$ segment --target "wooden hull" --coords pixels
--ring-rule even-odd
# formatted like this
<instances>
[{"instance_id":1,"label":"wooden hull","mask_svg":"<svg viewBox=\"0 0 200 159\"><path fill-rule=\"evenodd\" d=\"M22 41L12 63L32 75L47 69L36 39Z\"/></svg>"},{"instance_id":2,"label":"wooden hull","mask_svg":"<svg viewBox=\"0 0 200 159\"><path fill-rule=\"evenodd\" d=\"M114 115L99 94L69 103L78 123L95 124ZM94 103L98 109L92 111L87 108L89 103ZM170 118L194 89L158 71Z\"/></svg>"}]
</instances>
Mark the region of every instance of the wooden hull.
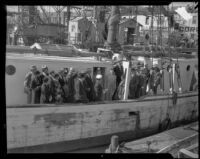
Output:
<instances>
[{"instance_id":1,"label":"wooden hull","mask_svg":"<svg viewBox=\"0 0 200 159\"><path fill-rule=\"evenodd\" d=\"M7 147L9 153L16 152L38 152L36 153L43 152L48 153L68 151L107 144L110 142L110 137L114 134L119 136L121 140L135 139L156 133L160 131L160 126L165 128L164 121L168 114L171 121L172 127L176 126L184 122L187 123L197 120L198 116L198 93L196 92L190 93L178 94L177 104L173 104L172 97L167 95L146 97L146 98L137 100L121 101L102 103L91 103L87 105L79 104L51 105L25 105L11 106L7 105Z\"/></svg>"}]
</instances>

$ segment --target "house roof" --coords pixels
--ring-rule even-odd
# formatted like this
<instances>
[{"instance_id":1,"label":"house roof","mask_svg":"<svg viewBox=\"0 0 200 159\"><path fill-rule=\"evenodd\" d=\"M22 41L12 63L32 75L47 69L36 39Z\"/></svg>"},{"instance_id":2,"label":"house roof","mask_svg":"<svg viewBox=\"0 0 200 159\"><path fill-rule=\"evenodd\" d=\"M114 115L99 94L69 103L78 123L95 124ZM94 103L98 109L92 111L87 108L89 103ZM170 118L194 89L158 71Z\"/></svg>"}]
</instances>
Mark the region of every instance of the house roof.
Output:
<instances>
[{"instance_id":1,"label":"house roof","mask_svg":"<svg viewBox=\"0 0 200 159\"><path fill-rule=\"evenodd\" d=\"M125 18L127 19L122 19L119 24L121 24L125 23L129 21L133 21L136 22L135 18L131 19L129 19ZM140 26L143 26L141 23L137 22Z\"/></svg>"},{"instance_id":2,"label":"house roof","mask_svg":"<svg viewBox=\"0 0 200 159\"><path fill-rule=\"evenodd\" d=\"M76 18L72 20L70 20L74 22L77 21L84 19L83 17L77 17Z\"/></svg>"}]
</instances>

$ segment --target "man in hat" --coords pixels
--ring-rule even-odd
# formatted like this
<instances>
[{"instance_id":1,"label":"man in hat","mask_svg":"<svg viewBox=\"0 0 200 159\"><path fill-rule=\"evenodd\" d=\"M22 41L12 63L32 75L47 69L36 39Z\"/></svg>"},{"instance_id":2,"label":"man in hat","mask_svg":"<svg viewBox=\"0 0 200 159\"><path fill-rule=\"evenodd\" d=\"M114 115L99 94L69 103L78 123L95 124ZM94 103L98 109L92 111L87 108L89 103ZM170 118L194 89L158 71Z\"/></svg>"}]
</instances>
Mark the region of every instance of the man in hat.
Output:
<instances>
[{"instance_id":1,"label":"man in hat","mask_svg":"<svg viewBox=\"0 0 200 159\"><path fill-rule=\"evenodd\" d=\"M143 93L141 94L145 95L146 95L146 94L149 90L149 84L150 74L150 70L148 68L148 64L145 64L144 67L143 71L142 69L142 74L144 79L143 88Z\"/></svg>"},{"instance_id":2,"label":"man in hat","mask_svg":"<svg viewBox=\"0 0 200 159\"><path fill-rule=\"evenodd\" d=\"M85 73L84 80L86 84L87 90L86 88L87 96L88 100L91 101L95 101L95 96L94 85L91 75L91 69L90 68L86 70Z\"/></svg>"},{"instance_id":3,"label":"man in hat","mask_svg":"<svg viewBox=\"0 0 200 159\"><path fill-rule=\"evenodd\" d=\"M27 104L31 104L32 100L32 94L31 85L31 81L32 81L37 70L37 67L34 65L33 64L30 68L30 72L27 73L25 77L24 86L24 91L27 95Z\"/></svg>"},{"instance_id":4,"label":"man in hat","mask_svg":"<svg viewBox=\"0 0 200 159\"><path fill-rule=\"evenodd\" d=\"M137 74L135 77L138 82L137 85L136 92L135 96L136 94L136 98L139 98L141 96L142 92L142 88L144 80L144 79L142 75L141 66L140 63L137 67L136 75Z\"/></svg>"},{"instance_id":5,"label":"man in hat","mask_svg":"<svg viewBox=\"0 0 200 159\"><path fill-rule=\"evenodd\" d=\"M43 80L43 82L41 88L41 92L40 103L49 103L50 99L50 94L51 90L50 92L49 78L48 77L44 77Z\"/></svg>"},{"instance_id":6,"label":"man in hat","mask_svg":"<svg viewBox=\"0 0 200 159\"><path fill-rule=\"evenodd\" d=\"M117 89L114 99L119 100L123 100L124 96L125 88L125 74L123 74L121 78L121 81Z\"/></svg>"},{"instance_id":7,"label":"man in hat","mask_svg":"<svg viewBox=\"0 0 200 159\"><path fill-rule=\"evenodd\" d=\"M96 76L96 80L94 88L96 96L96 101L102 101L103 99L103 92L102 79L102 75L101 74L97 74Z\"/></svg>"},{"instance_id":8,"label":"man in hat","mask_svg":"<svg viewBox=\"0 0 200 159\"><path fill-rule=\"evenodd\" d=\"M55 87L55 102L58 103L62 103L63 101L63 91L60 84L59 79L59 75L57 72L54 77L55 77L54 83Z\"/></svg>"},{"instance_id":9,"label":"man in hat","mask_svg":"<svg viewBox=\"0 0 200 159\"><path fill-rule=\"evenodd\" d=\"M48 67L45 65L43 65L42 68L42 72L41 76L42 82L44 78L47 77L47 79L49 75L48 71Z\"/></svg>"},{"instance_id":10,"label":"man in hat","mask_svg":"<svg viewBox=\"0 0 200 159\"><path fill-rule=\"evenodd\" d=\"M82 70L80 73L79 71L77 78L76 77L74 81L75 89L75 93L74 98L75 96L75 101L78 102L84 103L88 102L87 94L86 92L86 88L84 84L84 73Z\"/></svg>"},{"instance_id":11,"label":"man in hat","mask_svg":"<svg viewBox=\"0 0 200 159\"><path fill-rule=\"evenodd\" d=\"M49 74L50 84L50 93L51 91L50 95L51 93L51 98L50 103L54 103L55 101L55 71L51 71Z\"/></svg>"},{"instance_id":12,"label":"man in hat","mask_svg":"<svg viewBox=\"0 0 200 159\"><path fill-rule=\"evenodd\" d=\"M62 86L64 94L63 93L64 97L63 95L64 102L68 102L69 90L68 76L68 68L64 68L63 75L63 77L64 85Z\"/></svg>"},{"instance_id":13,"label":"man in hat","mask_svg":"<svg viewBox=\"0 0 200 159\"><path fill-rule=\"evenodd\" d=\"M169 64L167 67L167 71L169 72L169 82L170 86L169 93L172 94L173 93L173 89L171 88L173 88L173 84L172 73L172 65Z\"/></svg>"},{"instance_id":14,"label":"man in hat","mask_svg":"<svg viewBox=\"0 0 200 159\"><path fill-rule=\"evenodd\" d=\"M31 82L32 97L32 103L34 104L38 104L40 103L41 89L42 82L40 76L40 71L39 73L38 69L33 77L33 78Z\"/></svg>"},{"instance_id":15,"label":"man in hat","mask_svg":"<svg viewBox=\"0 0 200 159\"><path fill-rule=\"evenodd\" d=\"M149 84L149 93L152 94L153 93L154 85L155 73L155 69L153 66L150 70L150 76L148 86Z\"/></svg>"},{"instance_id":16,"label":"man in hat","mask_svg":"<svg viewBox=\"0 0 200 159\"><path fill-rule=\"evenodd\" d=\"M109 73L106 77L105 75L106 81L105 79L106 84L105 82L106 86L104 87L108 89L108 90L106 94L106 98L104 99L111 100L113 99L114 92L115 94L116 86L116 76L114 72L113 68L111 68Z\"/></svg>"},{"instance_id":17,"label":"man in hat","mask_svg":"<svg viewBox=\"0 0 200 159\"><path fill-rule=\"evenodd\" d=\"M131 77L129 87L129 93L128 98L131 99L135 99L136 97L137 86L139 82L139 79L135 68L132 68L131 71Z\"/></svg>"},{"instance_id":18,"label":"man in hat","mask_svg":"<svg viewBox=\"0 0 200 159\"><path fill-rule=\"evenodd\" d=\"M157 93L157 88L160 83L161 79L161 75L160 70L156 65L155 70L154 81L153 88L153 92L155 96Z\"/></svg>"},{"instance_id":19,"label":"man in hat","mask_svg":"<svg viewBox=\"0 0 200 159\"><path fill-rule=\"evenodd\" d=\"M65 72L64 68L61 68L58 73L59 77L59 82L61 86L62 87L63 87L65 82L64 77L65 76L64 73Z\"/></svg>"},{"instance_id":20,"label":"man in hat","mask_svg":"<svg viewBox=\"0 0 200 159\"><path fill-rule=\"evenodd\" d=\"M124 74L123 67L122 63L120 62L119 61L116 65L115 64L113 69L115 73L116 77L116 89L118 87L121 81L122 75Z\"/></svg>"},{"instance_id":21,"label":"man in hat","mask_svg":"<svg viewBox=\"0 0 200 159\"><path fill-rule=\"evenodd\" d=\"M75 93L75 80L77 77L77 71L72 67L70 67L69 72L67 76L67 80L69 92L68 97L68 102L74 102L75 101L74 97Z\"/></svg>"}]
</instances>

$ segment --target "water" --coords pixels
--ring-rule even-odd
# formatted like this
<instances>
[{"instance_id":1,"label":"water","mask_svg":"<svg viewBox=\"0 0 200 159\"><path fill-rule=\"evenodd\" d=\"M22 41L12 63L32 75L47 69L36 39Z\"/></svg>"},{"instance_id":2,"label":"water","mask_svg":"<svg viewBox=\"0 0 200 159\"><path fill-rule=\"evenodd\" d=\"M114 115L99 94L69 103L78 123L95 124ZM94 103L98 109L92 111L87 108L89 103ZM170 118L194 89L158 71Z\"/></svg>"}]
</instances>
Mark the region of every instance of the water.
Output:
<instances>
[{"instance_id":1,"label":"water","mask_svg":"<svg viewBox=\"0 0 200 159\"><path fill-rule=\"evenodd\" d=\"M78 150L67 152L63 152L66 153L105 153L105 150L109 147L107 145L105 146L97 147L85 149Z\"/></svg>"}]
</instances>

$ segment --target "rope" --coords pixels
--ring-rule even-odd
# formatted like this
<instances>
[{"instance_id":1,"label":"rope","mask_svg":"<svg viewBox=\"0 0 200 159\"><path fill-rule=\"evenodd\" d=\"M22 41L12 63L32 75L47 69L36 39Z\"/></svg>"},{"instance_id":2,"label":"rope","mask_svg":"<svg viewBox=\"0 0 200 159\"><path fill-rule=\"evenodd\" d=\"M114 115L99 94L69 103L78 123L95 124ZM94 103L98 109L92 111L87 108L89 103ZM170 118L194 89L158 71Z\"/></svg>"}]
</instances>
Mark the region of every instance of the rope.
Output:
<instances>
[{"instance_id":1,"label":"rope","mask_svg":"<svg viewBox=\"0 0 200 159\"><path fill-rule=\"evenodd\" d=\"M160 46L161 50L160 50L162 53L162 30L161 19L162 21L161 16L161 5L160 7L159 19L160 23L160 44L161 48ZM164 77L163 64L163 58L161 55L161 63L162 77L161 81L162 79L162 89L164 92Z\"/></svg>"}]
</instances>

